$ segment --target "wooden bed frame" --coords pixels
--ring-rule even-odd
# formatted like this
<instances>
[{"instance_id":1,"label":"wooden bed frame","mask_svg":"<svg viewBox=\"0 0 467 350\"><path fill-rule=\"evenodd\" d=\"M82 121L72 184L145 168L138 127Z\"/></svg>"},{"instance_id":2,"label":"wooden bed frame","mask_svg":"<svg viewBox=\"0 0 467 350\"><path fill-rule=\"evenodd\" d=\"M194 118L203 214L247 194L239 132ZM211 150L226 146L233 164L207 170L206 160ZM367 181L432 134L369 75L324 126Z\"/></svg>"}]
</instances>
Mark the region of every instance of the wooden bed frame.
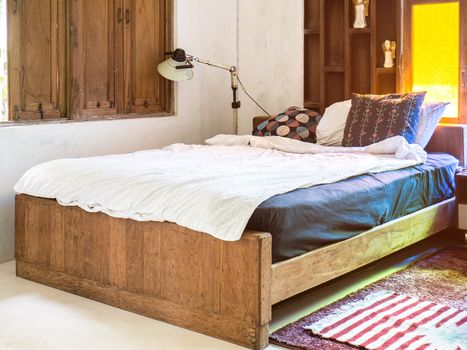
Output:
<instances>
[{"instance_id":1,"label":"wooden bed frame","mask_svg":"<svg viewBox=\"0 0 467 350\"><path fill-rule=\"evenodd\" d=\"M272 305L370 263L432 235L455 225L455 204L453 198L375 228L348 240L322 248L283 262L272 264L271 253L272 238L269 233L246 231L239 242L226 242L172 223L142 222L113 218L101 213L89 213L77 207L62 207L54 200L18 195L16 199L16 256L17 276L215 337L253 349L263 349L267 346ZM451 127L450 138L445 138L450 145L464 135L464 128ZM437 151L445 151L445 142L437 139L438 132L434 137ZM459 158L464 149L458 148L450 152Z\"/></svg>"}]
</instances>

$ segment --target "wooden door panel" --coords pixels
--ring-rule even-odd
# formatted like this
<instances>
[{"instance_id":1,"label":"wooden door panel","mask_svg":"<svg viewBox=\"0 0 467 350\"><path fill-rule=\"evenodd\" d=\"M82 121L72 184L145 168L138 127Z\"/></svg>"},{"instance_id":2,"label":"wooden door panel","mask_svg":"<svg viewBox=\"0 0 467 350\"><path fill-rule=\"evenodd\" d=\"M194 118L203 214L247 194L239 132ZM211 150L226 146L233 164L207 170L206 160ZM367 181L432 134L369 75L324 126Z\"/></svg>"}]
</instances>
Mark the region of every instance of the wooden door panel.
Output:
<instances>
[{"instance_id":1,"label":"wooden door panel","mask_svg":"<svg viewBox=\"0 0 467 350\"><path fill-rule=\"evenodd\" d=\"M9 25L8 30L10 47L9 58L9 83L10 119L28 120L66 118L65 49L65 0L32 0L15 2L10 0L9 13Z\"/></svg>"},{"instance_id":2,"label":"wooden door panel","mask_svg":"<svg viewBox=\"0 0 467 350\"><path fill-rule=\"evenodd\" d=\"M126 113L133 113L144 114L165 111L165 82L156 71L157 63L164 60L165 38L165 0L125 0L125 83Z\"/></svg>"},{"instance_id":3,"label":"wooden door panel","mask_svg":"<svg viewBox=\"0 0 467 350\"><path fill-rule=\"evenodd\" d=\"M72 6L71 15L74 31L72 42L72 85L73 89L72 102L74 118L89 117L96 117L108 115L117 115L121 102L121 94L122 85L120 81L122 56L121 49L121 19L120 14L122 10L120 0L95 0L91 1L79 0Z\"/></svg>"}]
</instances>

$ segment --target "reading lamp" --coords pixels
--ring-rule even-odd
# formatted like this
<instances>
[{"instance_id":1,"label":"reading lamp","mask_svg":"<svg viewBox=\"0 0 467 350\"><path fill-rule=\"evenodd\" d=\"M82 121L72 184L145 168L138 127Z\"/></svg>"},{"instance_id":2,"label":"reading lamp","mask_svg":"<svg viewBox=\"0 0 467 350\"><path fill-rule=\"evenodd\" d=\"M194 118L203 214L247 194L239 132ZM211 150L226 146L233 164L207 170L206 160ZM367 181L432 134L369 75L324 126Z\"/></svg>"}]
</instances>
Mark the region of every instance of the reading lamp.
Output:
<instances>
[{"instance_id":1,"label":"reading lamp","mask_svg":"<svg viewBox=\"0 0 467 350\"><path fill-rule=\"evenodd\" d=\"M207 65L213 67L225 70L230 72L231 80L231 87L233 95L233 100L231 105L233 110L233 129L235 134L238 134L238 110L241 106L241 102L238 99L237 91L240 83L241 88L251 100L268 115L270 116L247 92L239 78L236 66L229 66L227 65L214 63L195 56L186 54L183 49L178 48L174 51L165 53L170 57L166 60L158 64L157 69L160 75L169 80L174 81L181 81L193 79L193 70L194 66L192 62L195 62Z\"/></svg>"}]
</instances>

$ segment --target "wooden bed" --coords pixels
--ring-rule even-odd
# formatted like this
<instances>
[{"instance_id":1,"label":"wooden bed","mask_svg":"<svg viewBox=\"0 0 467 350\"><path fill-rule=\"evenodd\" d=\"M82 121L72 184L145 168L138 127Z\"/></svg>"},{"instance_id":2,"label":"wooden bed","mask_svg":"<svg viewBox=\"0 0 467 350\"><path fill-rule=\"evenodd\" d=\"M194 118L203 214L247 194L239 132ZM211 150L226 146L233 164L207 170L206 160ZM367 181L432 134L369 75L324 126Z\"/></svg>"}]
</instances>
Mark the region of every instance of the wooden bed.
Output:
<instances>
[{"instance_id":1,"label":"wooden bed","mask_svg":"<svg viewBox=\"0 0 467 350\"><path fill-rule=\"evenodd\" d=\"M113 218L101 213L89 213L77 207L62 207L54 200L18 195L16 199L16 252L17 276L215 337L253 349L263 349L267 346L272 305L365 265L455 225L455 200L451 199L373 229L351 239L319 249L283 262L272 264L271 253L272 238L269 233L246 231L239 242L226 242L172 223L142 222ZM464 128L460 126L439 127L431 143L431 151L448 152L464 161ZM261 120L255 117L255 124Z\"/></svg>"}]
</instances>

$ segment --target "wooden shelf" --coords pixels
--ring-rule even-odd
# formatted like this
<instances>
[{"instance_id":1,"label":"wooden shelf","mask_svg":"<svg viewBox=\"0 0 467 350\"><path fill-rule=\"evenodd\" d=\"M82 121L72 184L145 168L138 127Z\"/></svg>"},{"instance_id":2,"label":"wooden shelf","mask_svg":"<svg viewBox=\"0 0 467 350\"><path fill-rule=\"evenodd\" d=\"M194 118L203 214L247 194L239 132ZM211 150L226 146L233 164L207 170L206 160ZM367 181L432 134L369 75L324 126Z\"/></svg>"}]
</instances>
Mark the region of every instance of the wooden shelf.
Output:
<instances>
[{"instance_id":1,"label":"wooden shelf","mask_svg":"<svg viewBox=\"0 0 467 350\"><path fill-rule=\"evenodd\" d=\"M396 74L396 67L389 68L379 67L375 69L375 72L378 74Z\"/></svg>"},{"instance_id":2,"label":"wooden shelf","mask_svg":"<svg viewBox=\"0 0 467 350\"><path fill-rule=\"evenodd\" d=\"M325 66L324 69L325 72L340 73L346 72L345 71L345 67L343 66Z\"/></svg>"},{"instance_id":3,"label":"wooden shelf","mask_svg":"<svg viewBox=\"0 0 467 350\"><path fill-rule=\"evenodd\" d=\"M305 65L304 70L304 100L308 108L318 109L322 114L326 107L334 103L351 97L352 93L372 94L384 94L396 92L398 88L398 69L394 68L387 69L381 68L384 63L384 54L381 47L384 40L396 40L400 49L401 35L400 31L401 9L400 1L390 0L371 1L369 15L367 19L368 28L352 28L355 19L352 0L304 0L305 11L304 26Z\"/></svg>"},{"instance_id":4,"label":"wooden shelf","mask_svg":"<svg viewBox=\"0 0 467 350\"><path fill-rule=\"evenodd\" d=\"M363 34L371 34L371 28L367 27L368 28L351 28L349 29L349 33L350 35Z\"/></svg>"},{"instance_id":5,"label":"wooden shelf","mask_svg":"<svg viewBox=\"0 0 467 350\"><path fill-rule=\"evenodd\" d=\"M320 29L319 27L316 27L312 28L306 28L304 31L304 33L305 35L320 34Z\"/></svg>"},{"instance_id":6,"label":"wooden shelf","mask_svg":"<svg viewBox=\"0 0 467 350\"><path fill-rule=\"evenodd\" d=\"M312 109L319 109L320 107L320 102L318 101L305 101L304 104L305 108Z\"/></svg>"}]
</instances>

